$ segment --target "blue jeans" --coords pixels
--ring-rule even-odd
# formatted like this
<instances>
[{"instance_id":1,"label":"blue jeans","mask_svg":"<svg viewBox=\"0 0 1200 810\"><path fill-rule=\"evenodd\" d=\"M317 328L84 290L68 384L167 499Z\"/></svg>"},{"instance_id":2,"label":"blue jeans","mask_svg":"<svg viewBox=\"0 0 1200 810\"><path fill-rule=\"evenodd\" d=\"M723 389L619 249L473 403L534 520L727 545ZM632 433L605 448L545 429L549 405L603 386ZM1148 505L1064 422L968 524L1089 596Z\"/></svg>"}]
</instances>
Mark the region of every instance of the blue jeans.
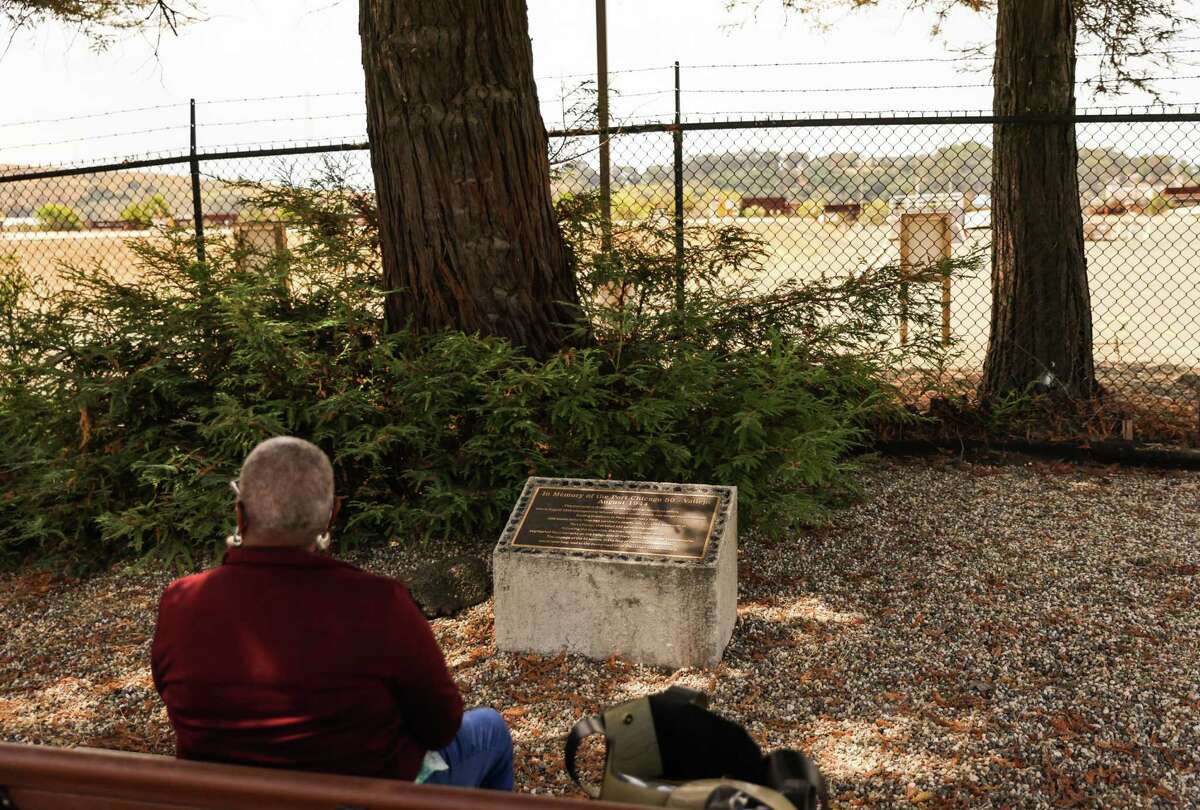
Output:
<instances>
[{"instance_id":1,"label":"blue jeans","mask_svg":"<svg viewBox=\"0 0 1200 810\"><path fill-rule=\"evenodd\" d=\"M454 740L438 752L449 766L448 770L438 771L430 775L426 783L460 787L512 791L514 786L512 741L510 732L503 717L493 709L481 708L467 711L464 715L460 729Z\"/></svg>"}]
</instances>

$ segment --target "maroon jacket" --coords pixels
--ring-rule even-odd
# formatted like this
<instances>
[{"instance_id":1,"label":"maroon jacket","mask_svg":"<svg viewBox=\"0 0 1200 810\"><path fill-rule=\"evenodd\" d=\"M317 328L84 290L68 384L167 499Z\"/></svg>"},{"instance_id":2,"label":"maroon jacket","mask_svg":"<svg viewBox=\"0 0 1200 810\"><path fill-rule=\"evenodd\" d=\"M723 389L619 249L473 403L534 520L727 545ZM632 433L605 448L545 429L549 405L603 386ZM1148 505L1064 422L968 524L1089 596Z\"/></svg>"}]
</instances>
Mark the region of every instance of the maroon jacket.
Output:
<instances>
[{"instance_id":1,"label":"maroon jacket","mask_svg":"<svg viewBox=\"0 0 1200 810\"><path fill-rule=\"evenodd\" d=\"M178 756L183 758L405 779L415 778L425 751L448 745L459 729L463 703L428 623L399 582L306 550L282 548L235 548L227 552L222 566L172 582L162 595L152 653L152 672L176 734Z\"/></svg>"}]
</instances>

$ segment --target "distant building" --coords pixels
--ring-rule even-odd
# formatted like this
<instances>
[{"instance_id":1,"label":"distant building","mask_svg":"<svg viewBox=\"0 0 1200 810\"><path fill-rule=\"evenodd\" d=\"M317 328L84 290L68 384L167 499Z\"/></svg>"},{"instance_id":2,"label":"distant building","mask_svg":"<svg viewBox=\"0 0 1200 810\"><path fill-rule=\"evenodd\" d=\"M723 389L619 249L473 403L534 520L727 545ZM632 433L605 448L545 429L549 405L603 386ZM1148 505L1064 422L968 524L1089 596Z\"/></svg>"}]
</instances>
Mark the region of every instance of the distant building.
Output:
<instances>
[{"instance_id":1,"label":"distant building","mask_svg":"<svg viewBox=\"0 0 1200 810\"><path fill-rule=\"evenodd\" d=\"M965 212L963 225L966 230L981 230L991 228L991 213L990 209L978 209Z\"/></svg>"},{"instance_id":2,"label":"distant building","mask_svg":"<svg viewBox=\"0 0 1200 810\"><path fill-rule=\"evenodd\" d=\"M1129 212L1140 212L1148 208L1158 195L1158 189L1152 184L1144 182L1110 183L1105 189L1087 208L1087 213L1106 215L1117 215Z\"/></svg>"},{"instance_id":3,"label":"distant building","mask_svg":"<svg viewBox=\"0 0 1200 810\"><path fill-rule=\"evenodd\" d=\"M1200 205L1200 186L1196 185L1183 185L1179 186L1169 186L1164 189L1163 196L1165 197L1177 206L1183 207Z\"/></svg>"},{"instance_id":4,"label":"distant building","mask_svg":"<svg viewBox=\"0 0 1200 810\"><path fill-rule=\"evenodd\" d=\"M97 230L134 230L138 228L138 223L130 220L88 220L87 225L88 229Z\"/></svg>"},{"instance_id":5,"label":"distant building","mask_svg":"<svg viewBox=\"0 0 1200 810\"><path fill-rule=\"evenodd\" d=\"M742 196L739 210L743 212L752 207L762 208L768 215L790 215L794 213L795 208L793 204L784 197L774 196L753 197Z\"/></svg>"},{"instance_id":6,"label":"distant building","mask_svg":"<svg viewBox=\"0 0 1200 810\"><path fill-rule=\"evenodd\" d=\"M213 213L203 215L203 222L206 224L220 226L231 226L235 224L239 221L239 215L236 213Z\"/></svg>"},{"instance_id":7,"label":"distant building","mask_svg":"<svg viewBox=\"0 0 1200 810\"><path fill-rule=\"evenodd\" d=\"M0 222L0 229L9 230L30 230L39 228L39 223L37 218L33 216L12 216L3 218Z\"/></svg>"}]
</instances>

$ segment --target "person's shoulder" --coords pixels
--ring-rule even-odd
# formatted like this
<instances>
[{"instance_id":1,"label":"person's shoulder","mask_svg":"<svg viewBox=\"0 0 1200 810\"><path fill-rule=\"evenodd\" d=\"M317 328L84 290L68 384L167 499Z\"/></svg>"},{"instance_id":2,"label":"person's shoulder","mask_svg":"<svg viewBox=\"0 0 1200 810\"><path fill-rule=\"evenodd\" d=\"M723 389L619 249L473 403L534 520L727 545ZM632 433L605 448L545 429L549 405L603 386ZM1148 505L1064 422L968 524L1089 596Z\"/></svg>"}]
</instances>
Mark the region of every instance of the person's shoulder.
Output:
<instances>
[{"instance_id":1,"label":"person's shoulder","mask_svg":"<svg viewBox=\"0 0 1200 810\"><path fill-rule=\"evenodd\" d=\"M200 587L204 584L212 579L221 572L222 566L218 565L207 569L180 577L170 582L163 592L168 593L191 590Z\"/></svg>"},{"instance_id":2,"label":"person's shoulder","mask_svg":"<svg viewBox=\"0 0 1200 810\"><path fill-rule=\"evenodd\" d=\"M403 582L393 577L384 574L372 572L345 561L338 561L337 568L339 575L359 586L373 590L389 592L401 591L407 596L407 589Z\"/></svg>"},{"instance_id":3,"label":"person's shoulder","mask_svg":"<svg viewBox=\"0 0 1200 810\"><path fill-rule=\"evenodd\" d=\"M368 600L387 599L406 607L414 603L408 588L403 581L394 577L365 570L349 563L339 562L339 574L344 577L346 582L352 584L355 590Z\"/></svg>"},{"instance_id":4,"label":"person's shoulder","mask_svg":"<svg viewBox=\"0 0 1200 810\"><path fill-rule=\"evenodd\" d=\"M168 583L161 594L160 603L160 609L187 599L199 591L221 571L221 565L178 578Z\"/></svg>"}]
</instances>

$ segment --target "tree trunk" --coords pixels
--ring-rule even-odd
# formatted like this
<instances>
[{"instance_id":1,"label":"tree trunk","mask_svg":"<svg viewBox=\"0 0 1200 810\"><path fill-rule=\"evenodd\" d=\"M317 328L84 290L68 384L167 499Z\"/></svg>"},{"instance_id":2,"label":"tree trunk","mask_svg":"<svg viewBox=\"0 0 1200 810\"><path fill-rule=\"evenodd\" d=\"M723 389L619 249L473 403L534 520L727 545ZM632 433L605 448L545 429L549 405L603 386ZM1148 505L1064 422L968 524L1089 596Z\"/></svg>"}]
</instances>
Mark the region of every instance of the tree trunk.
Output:
<instances>
[{"instance_id":1,"label":"tree trunk","mask_svg":"<svg viewBox=\"0 0 1200 810\"><path fill-rule=\"evenodd\" d=\"M1076 133L1072 122L1019 124L999 124L994 127L992 289L991 333L981 389L983 399L992 399L1009 392L1026 390L1032 382L1053 378L1052 391L1070 397L1090 397L1096 393L1092 349L1092 325L1078 182ZM993 86L995 115L1068 115L1074 113L1076 31L1072 0L999 0Z\"/></svg>"},{"instance_id":2,"label":"tree trunk","mask_svg":"<svg viewBox=\"0 0 1200 810\"><path fill-rule=\"evenodd\" d=\"M384 282L391 291L386 300L387 325L394 331L408 325L423 331L453 329L505 337L537 357L546 357L564 346L579 315L573 264L556 222L551 200L545 129L538 109L525 0L360 0L360 24L372 162L378 199Z\"/></svg>"}]
</instances>

